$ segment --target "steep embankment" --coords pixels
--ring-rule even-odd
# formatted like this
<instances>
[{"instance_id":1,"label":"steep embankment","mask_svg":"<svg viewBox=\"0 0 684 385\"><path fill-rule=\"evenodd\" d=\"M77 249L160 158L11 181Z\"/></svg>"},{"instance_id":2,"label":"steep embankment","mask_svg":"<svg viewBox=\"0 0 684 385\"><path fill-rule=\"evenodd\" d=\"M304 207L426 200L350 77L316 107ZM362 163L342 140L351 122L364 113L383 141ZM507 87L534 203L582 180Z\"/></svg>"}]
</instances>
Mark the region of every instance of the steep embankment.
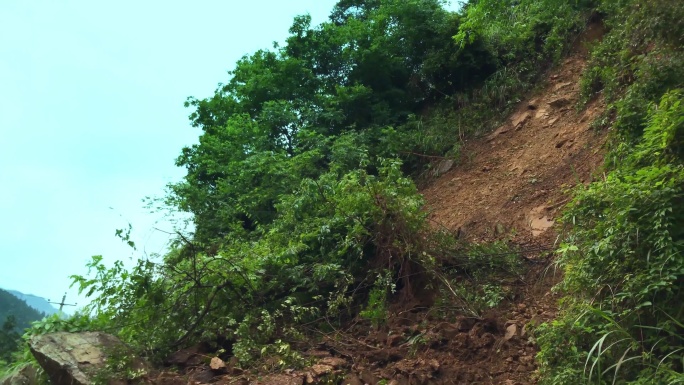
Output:
<instances>
[{"instance_id":1,"label":"steep embankment","mask_svg":"<svg viewBox=\"0 0 684 385\"><path fill-rule=\"evenodd\" d=\"M603 160L602 146L605 141L605 132L596 132L589 127L604 107L599 100L580 110L575 108L579 95L579 78L585 63L582 54L575 54L564 61L561 67L551 73L543 89L521 103L515 113L498 129L486 137L467 143L464 149L463 163L438 179L423 191L434 223L460 233L473 241L513 236L516 243L525 244L533 242L547 244L556 232L545 231L553 226L559 211L568 200L567 189L576 184L590 181Z\"/></svg>"},{"instance_id":2,"label":"steep embankment","mask_svg":"<svg viewBox=\"0 0 684 385\"><path fill-rule=\"evenodd\" d=\"M580 41L574 53L548 74L547 80L527 99L520 102L516 111L492 134L465 143L461 162L423 190L433 225L447 228L472 241L490 241L496 239L508 239L521 248L524 257L546 263L533 264L528 275L521 280L516 300L491 311L484 319L461 317L450 322L438 321L425 308L405 306L388 320L387 328L371 331L364 327L353 327L324 336L322 343L304 349L304 354L319 362L307 371L267 376L257 381L242 373L234 377L255 384L280 383L301 383L303 378L313 381L334 368L349 373L343 382L351 384L376 383L383 378L394 378L393 384L411 383L430 384L473 383L514 385L534 383L536 345L526 326L550 320L556 316L556 297L549 292L557 277L544 273L549 261L542 259L552 248L560 229L556 225L558 214L569 198L568 189L579 183L586 183L596 176L602 162L606 133L592 130L591 123L603 111L602 101L596 101L581 110L576 108L579 96L579 79L586 62L586 51ZM591 28L586 35L590 38L601 33ZM199 371L194 377L201 378L206 372Z\"/></svg>"},{"instance_id":3,"label":"steep embankment","mask_svg":"<svg viewBox=\"0 0 684 385\"><path fill-rule=\"evenodd\" d=\"M479 346L462 346L470 351L457 356L452 364L454 374L462 380L496 384L534 384L536 346L525 325L552 320L556 314L556 298L550 290L558 278L549 273L550 260L542 260L553 247L562 231L558 222L559 213L570 198L569 190L579 183L588 183L601 175L600 170L603 160L607 132L592 130L591 125L606 107L599 99L581 109L577 109L580 87L580 76L586 64L587 54L585 43L600 36L601 30L596 26L589 29L573 53L546 76L546 81L528 98L520 102L516 110L498 129L484 137L467 142L463 149L462 163L440 177L423 190L434 225L446 228L472 241L489 241L497 239L508 239L518 246L529 260L543 262L526 277L519 299L505 308L493 313L492 341L482 340L488 334L479 330L479 340L473 337L473 329L468 333L473 342L484 342Z\"/></svg>"},{"instance_id":4,"label":"steep embankment","mask_svg":"<svg viewBox=\"0 0 684 385\"><path fill-rule=\"evenodd\" d=\"M515 112L494 132L464 144L462 161L423 190L433 225L446 228L472 241L509 240L520 248L529 268L527 275L518 279L513 298L479 318L461 316L453 319L434 316L436 310L404 303L392 312L384 328L369 330L366 324L353 324L345 330L336 330L321 336L321 341L309 346L299 346L302 354L317 363L307 370L260 376L230 368L233 374L221 377L220 383L235 381L253 384L289 384L314 383L332 373L347 373L343 384L376 384L382 379L394 379L388 384L534 384L537 347L528 325L551 320L556 316L556 297L550 291L558 277L549 272L549 256L560 229L557 224L558 214L569 197L569 188L579 183L586 183L596 177L603 160L606 132L591 130L591 123L604 109L601 101L596 101L581 109L576 108L579 96L579 79L586 62L586 52L581 41L573 53L548 75L546 79L529 98L520 102ZM196 351L177 352L170 361L190 368ZM190 372L190 380L204 382L213 376L208 368L200 366ZM600 31L590 28L585 38L600 35Z\"/></svg>"}]
</instances>

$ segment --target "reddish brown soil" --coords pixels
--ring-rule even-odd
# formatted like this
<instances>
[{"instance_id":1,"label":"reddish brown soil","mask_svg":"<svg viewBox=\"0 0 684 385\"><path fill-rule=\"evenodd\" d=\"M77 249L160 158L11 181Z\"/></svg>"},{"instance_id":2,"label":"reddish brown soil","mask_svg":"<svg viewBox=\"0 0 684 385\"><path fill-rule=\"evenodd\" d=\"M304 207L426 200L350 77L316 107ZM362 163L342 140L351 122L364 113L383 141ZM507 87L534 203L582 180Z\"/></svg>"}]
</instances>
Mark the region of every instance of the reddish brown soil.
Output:
<instances>
[{"instance_id":1,"label":"reddish brown soil","mask_svg":"<svg viewBox=\"0 0 684 385\"><path fill-rule=\"evenodd\" d=\"M575 108L579 94L579 78L585 63L583 57L578 54L566 59L560 68L549 75L547 85L533 97L521 103L513 115L493 133L465 144L461 163L423 190L430 212L430 218L435 225L444 227L474 241L480 241L512 236L520 243L534 240L554 224L557 215L569 198L567 190L578 183L589 183L603 161L603 145L606 139L605 133L592 130L589 126L605 107L597 100L578 112ZM539 240L548 241L548 235Z\"/></svg>"},{"instance_id":2,"label":"reddish brown soil","mask_svg":"<svg viewBox=\"0 0 684 385\"><path fill-rule=\"evenodd\" d=\"M179 385L204 383L297 385L317 383L358 385L383 383L389 385L428 384L495 384L512 385L535 384L537 348L529 327L555 318L557 298L550 290L558 278L546 255L536 251L524 255L530 263L528 274L520 279L515 298L480 318L456 317L437 317L428 309L401 304L381 329L374 329L366 322L323 336L322 340L303 350L316 364L305 370L264 374L264 369L244 372L228 364L226 369L213 371L199 360L199 352L186 354L186 375L161 374L156 382L167 385ZM506 123L489 135L464 143L462 160L423 190L432 224L453 232L466 239L477 242L505 239L524 249L533 246L551 249L557 237L557 221L560 210L569 199L568 190L579 183L587 183L597 177L603 158L606 133L593 131L589 125L605 109L601 102L593 102L581 110L576 109L579 93L579 77L585 65L586 50L579 43L576 52L549 74L546 80L530 98L522 102ZM586 36L593 38L600 35L600 30L590 28Z\"/></svg>"}]
</instances>

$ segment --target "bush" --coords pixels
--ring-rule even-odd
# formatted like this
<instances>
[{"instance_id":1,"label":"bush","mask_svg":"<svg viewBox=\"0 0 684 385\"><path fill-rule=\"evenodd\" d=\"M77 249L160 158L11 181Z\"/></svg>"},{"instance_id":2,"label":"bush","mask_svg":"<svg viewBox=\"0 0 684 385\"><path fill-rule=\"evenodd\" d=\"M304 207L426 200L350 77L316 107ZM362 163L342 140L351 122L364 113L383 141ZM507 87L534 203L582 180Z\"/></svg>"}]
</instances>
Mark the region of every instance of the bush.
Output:
<instances>
[{"instance_id":1,"label":"bush","mask_svg":"<svg viewBox=\"0 0 684 385\"><path fill-rule=\"evenodd\" d=\"M573 224L573 235L561 249L559 262L567 274L560 288L573 296L567 298L568 312L560 321L540 329L540 359L548 383L579 383L584 380L615 380L637 383L647 380L665 384L665 378L684 380L684 339L681 334L684 329L684 311L681 305L681 295L684 291L684 142L684 107L681 90L665 93L658 105L650 105L644 136L636 147L624 149L625 161L602 181L579 189L564 216L564 223ZM574 373L576 377L561 381L568 373ZM578 362L585 359L584 370L579 370ZM571 337L567 333L567 328L575 329Z\"/></svg>"}]
</instances>

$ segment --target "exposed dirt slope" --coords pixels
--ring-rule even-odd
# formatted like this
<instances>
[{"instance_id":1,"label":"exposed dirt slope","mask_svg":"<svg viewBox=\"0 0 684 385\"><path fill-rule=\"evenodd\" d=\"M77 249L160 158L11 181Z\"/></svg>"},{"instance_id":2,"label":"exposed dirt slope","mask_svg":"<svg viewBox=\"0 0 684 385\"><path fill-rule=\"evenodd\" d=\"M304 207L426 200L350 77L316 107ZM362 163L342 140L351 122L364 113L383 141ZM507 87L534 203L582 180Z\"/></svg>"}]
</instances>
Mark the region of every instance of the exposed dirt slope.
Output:
<instances>
[{"instance_id":1,"label":"exposed dirt slope","mask_svg":"<svg viewBox=\"0 0 684 385\"><path fill-rule=\"evenodd\" d=\"M580 53L566 59L560 68L550 74L547 85L531 98L521 103L516 111L505 124L486 137L465 144L462 163L438 179L423 191L431 213L430 217L435 224L458 232L470 240L486 240L497 237L514 235L517 242L528 242L543 234L553 225L559 211L568 199L567 188L589 181L602 162L605 134L591 129L590 124L604 109L599 101L578 112L575 107L579 94L579 76L586 62ZM548 242L548 234L540 240Z\"/></svg>"}]
</instances>

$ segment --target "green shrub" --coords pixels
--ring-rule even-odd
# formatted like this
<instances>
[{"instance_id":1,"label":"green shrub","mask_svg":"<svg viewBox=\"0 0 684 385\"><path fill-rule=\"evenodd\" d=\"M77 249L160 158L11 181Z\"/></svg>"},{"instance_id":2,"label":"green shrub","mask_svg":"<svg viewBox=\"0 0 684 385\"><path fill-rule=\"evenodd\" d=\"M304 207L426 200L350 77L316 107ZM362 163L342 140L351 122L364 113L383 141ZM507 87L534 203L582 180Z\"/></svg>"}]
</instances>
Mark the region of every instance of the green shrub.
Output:
<instances>
[{"instance_id":1,"label":"green shrub","mask_svg":"<svg viewBox=\"0 0 684 385\"><path fill-rule=\"evenodd\" d=\"M681 90L665 93L658 105L651 104L642 138L634 148L622 149L625 158L618 168L609 173L604 180L579 189L564 216L564 222L573 224L572 238L561 248L559 262L566 272L561 288L572 296L565 299L569 310L561 320L540 330L541 362L547 383L576 383L608 380L629 383L641 383L647 380L653 383L669 383L665 378L684 380L684 340L682 336L684 313L680 298L684 290L684 142L684 107ZM578 370L578 359L585 359L584 370ZM561 381L569 373L574 373L576 377ZM569 336L567 327L576 329Z\"/></svg>"}]
</instances>

